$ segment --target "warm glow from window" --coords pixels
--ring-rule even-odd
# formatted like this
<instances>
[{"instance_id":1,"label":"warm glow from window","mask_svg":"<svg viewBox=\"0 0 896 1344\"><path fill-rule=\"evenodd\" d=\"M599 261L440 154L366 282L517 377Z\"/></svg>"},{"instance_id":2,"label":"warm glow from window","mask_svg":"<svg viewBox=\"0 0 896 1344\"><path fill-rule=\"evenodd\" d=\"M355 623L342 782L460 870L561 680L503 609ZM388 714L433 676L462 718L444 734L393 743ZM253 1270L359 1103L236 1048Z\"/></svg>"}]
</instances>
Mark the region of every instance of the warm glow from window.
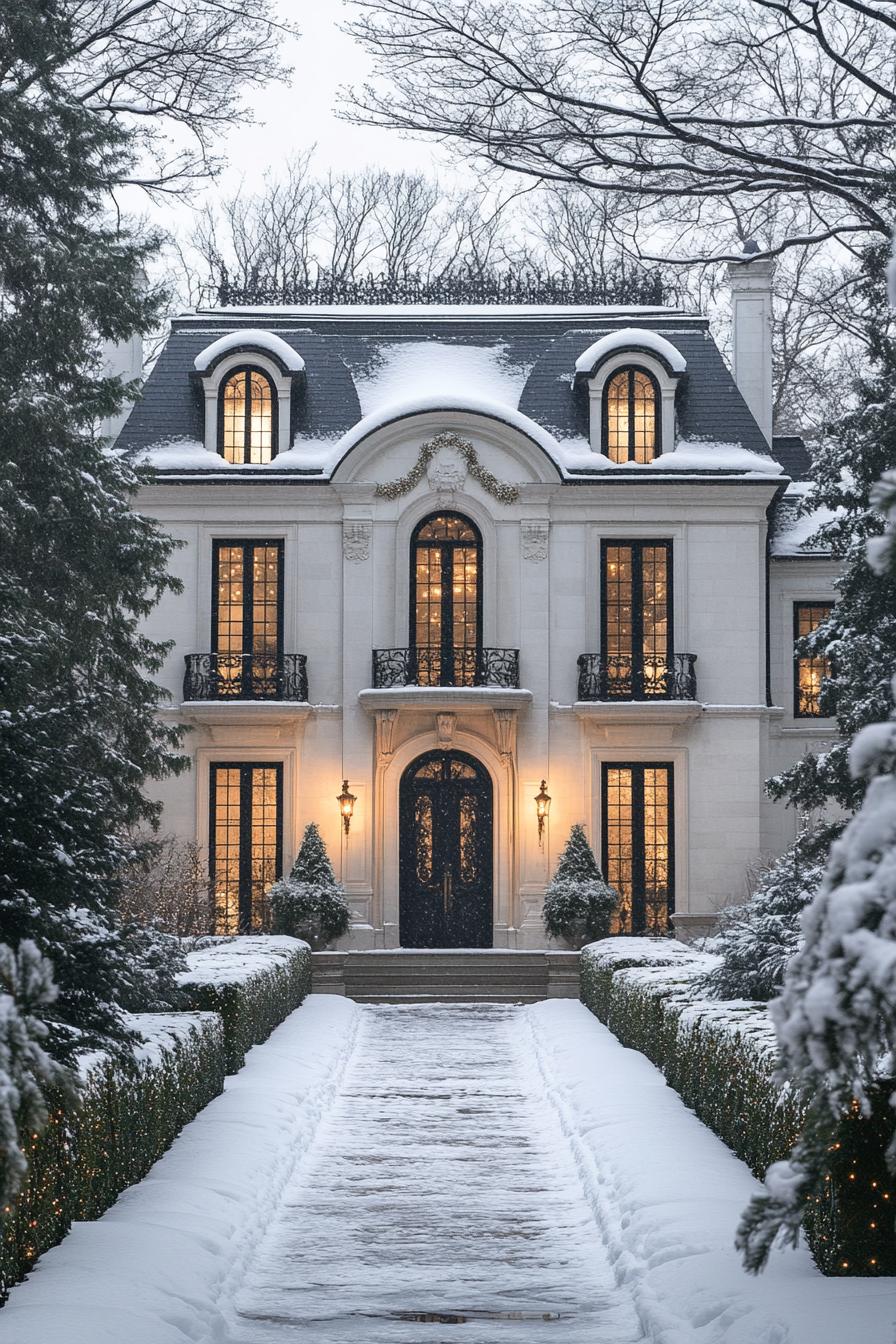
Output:
<instances>
[{"instance_id":1,"label":"warm glow from window","mask_svg":"<svg viewBox=\"0 0 896 1344\"><path fill-rule=\"evenodd\" d=\"M420 685L457 685L474 684L478 646L480 642L480 553L478 535L467 519L453 514L440 514L426 521L416 533L413 545L413 579L412 636L417 664L417 677Z\"/></svg>"},{"instance_id":2,"label":"warm glow from window","mask_svg":"<svg viewBox=\"0 0 896 1344\"><path fill-rule=\"evenodd\" d=\"M822 655L796 656L795 715L799 717L816 717L821 715L820 697L823 680L831 675L830 660ZM796 603L794 610L794 639L800 639L810 634L829 617L833 603Z\"/></svg>"},{"instance_id":3,"label":"warm glow from window","mask_svg":"<svg viewBox=\"0 0 896 1344\"><path fill-rule=\"evenodd\" d=\"M658 452L658 402L656 385L652 376L636 368L622 369L608 379L604 393L605 453L615 462L622 463L631 461L642 463L652 460Z\"/></svg>"},{"instance_id":4,"label":"warm glow from window","mask_svg":"<svg viewBox=\"0 0 896 1344\"><path fill-rule=\"evenodd\" d=\"M668 934L672 892L671 803L672 766L662 765L604 766L604 799L603 797L606 877L620 895L620 903L614 918L612 933L643 933L660 936Z\"/></svg>"},{"instance_id":5,"label":"warm glow from window","mask_svg":"<svg viewBox=\"0 0 896 1344\"><path fill-rule=\"evenodd\" d=\"M212 805L212 855L211 876L215 898L216 932L225 936L245 931L264 931L268 926L267 891L277 876L280 860L281 792L280 767L276 765L213 765L211 769Z\"/></svg>"},{"instance_id":6,"label":"warm glow from window","mask_svg":"<svg viewBox=\"0 0 896 1344\"><path fill-rule=\"evenodd\" d=\"M273 437L274 429L274 399L272 386L267 376L257 370L242 369L231 375L224 384L221 400L221 428L220 449L227 462L258 464L270 461L274 455Z\"/></svg>"}]
</instances>

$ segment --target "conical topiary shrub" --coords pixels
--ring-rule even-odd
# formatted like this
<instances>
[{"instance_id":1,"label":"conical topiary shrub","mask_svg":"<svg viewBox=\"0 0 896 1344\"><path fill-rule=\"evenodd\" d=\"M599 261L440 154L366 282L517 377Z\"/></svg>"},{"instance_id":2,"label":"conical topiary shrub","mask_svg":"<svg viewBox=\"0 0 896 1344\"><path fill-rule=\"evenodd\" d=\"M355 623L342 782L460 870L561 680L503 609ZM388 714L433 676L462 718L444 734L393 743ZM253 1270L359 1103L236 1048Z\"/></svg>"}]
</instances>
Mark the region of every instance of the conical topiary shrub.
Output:
<instances>
[{"instance_id":1,"label":"conical topiary shrub","mask_svg":"<svg viewBox=\"0 0 896 1344\"><path fill-rule=\"evenodd\" d=\"M574 824L554 875L546 890L543 912L543 922L546 933L576 948L609 935L613 912L618 904L618 893L605 881L581 824Z\"/></svg>"},{"instance_id":2,"label":"conical topiary shrub","mask_svg":"<svg viewBox=\"0 0 896 1344\"><path fill-rule=\"evenodd\" d=\"M316 951L324 948L347 931L350 925L350 912L343 887L338 882L317 825L311 822L306 828L298 854L289 876L276 882L270 889L269 896L274 932L304 939Z\"/></svg>"}]
</instances>

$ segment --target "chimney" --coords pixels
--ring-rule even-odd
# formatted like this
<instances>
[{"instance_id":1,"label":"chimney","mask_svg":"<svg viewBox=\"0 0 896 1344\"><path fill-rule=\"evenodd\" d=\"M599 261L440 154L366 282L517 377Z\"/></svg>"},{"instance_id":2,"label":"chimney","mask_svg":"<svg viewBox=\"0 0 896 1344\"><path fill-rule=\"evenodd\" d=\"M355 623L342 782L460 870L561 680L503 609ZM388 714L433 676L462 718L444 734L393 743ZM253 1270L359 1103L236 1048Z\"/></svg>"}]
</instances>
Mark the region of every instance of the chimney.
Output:
<instances>
[{"instance_id":1,"label":"chimney","mask_svg":"<svg viewBox=\"0 0 896 1344\"><path fill-rule=\"evenodd\" d=\"M775 262L769 258L748 260L760 250L756 241L750 240L743 245L744 261L729 263L728 273L732 304L732 336L734 377L739 389L770 447L772 443L773 382L772 377L772 284Z\"/></svg>"},{"instance_id":2,"label":"chimney","mask_svg":"<svg viewBox=\"0 0 896 1344\"><path fill-rule=\"evenodd\" d=\"M126 341L104 342L101 358L101 370L104 377L119 375L125 383L140 378L143 372L143 343L140 335L135 335ZM116 416L107 418L100 422L99 433L114 443L129 416L133 403L126 401Z\"/></svg>"}]
</instances>

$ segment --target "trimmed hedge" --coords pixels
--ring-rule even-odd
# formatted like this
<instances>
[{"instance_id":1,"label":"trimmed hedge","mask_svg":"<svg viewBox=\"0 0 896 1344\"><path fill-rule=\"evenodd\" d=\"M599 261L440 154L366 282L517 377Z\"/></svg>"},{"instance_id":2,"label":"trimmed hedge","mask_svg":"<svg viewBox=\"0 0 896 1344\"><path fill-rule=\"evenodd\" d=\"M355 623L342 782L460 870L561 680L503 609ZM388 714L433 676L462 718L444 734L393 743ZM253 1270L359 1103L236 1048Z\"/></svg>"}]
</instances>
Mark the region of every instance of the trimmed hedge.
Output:
<instances>
[{"instance_id":1,"label":"trimmed hedge","mask_svg":"<svg viewBox=\"0 0 896 1344\"><path fill-rule=\"evenodd\" d=\"M84 1079L77 1110L57 1099L52 1103L48 1125L40 1135L32 1137L28 1150L29 1174L25 1187L5 1211L0 1228L0 1303L32 1267L39 1255L62 1240L73 1221L96 1220L126 1188L143 1177L188 1122L223 1089L226 1066L224 1035L220 1016L205 1014L136 1015L132 1022L145 1041L135 1048L133 1063L114 1061L99 1054L82 1065Z\"/></svg>"},{"instance_id":2,"label":"trimmed hedge","mask_svg":"<svg viewBox=\"0 0 896 1344\"><path fill-rule=\"evenodd\" d=\"M178 977L192 1008L219 1012L223 1018L228 1072L236 1072L244 1062L246 1053L251 1046L267 1039L273 1029L298 1007L311 989L311 951L306 943L290 937L263 935L211 941L207 945L187 955L188 969Z\"/></svg>"},{"instance_id":3,"label":"trimmed hedge","mask_svg":"<svg viewBox=\"0 0 896 1344\"><path fill-rule=\"evenodd\" d=\"M681 1098L761 1179L770 1164L787 1156L802 1126L804 1110L794 1090L773 1081L778 1059L776 1038L765 1004L699 999L695 981L705 973L711 959L671 940L620 938L593 944L583 950L581 964L581 999L624 1045L640 1051L658 1067ZM885 1166L880 1102L870 1120L852 1114L841 1123L823 1195L809 1204L803 1226L818 1267L827 1275L896 1273L890 1206L896 1207L896 1188Z\"/></svg>"}]
</instances>

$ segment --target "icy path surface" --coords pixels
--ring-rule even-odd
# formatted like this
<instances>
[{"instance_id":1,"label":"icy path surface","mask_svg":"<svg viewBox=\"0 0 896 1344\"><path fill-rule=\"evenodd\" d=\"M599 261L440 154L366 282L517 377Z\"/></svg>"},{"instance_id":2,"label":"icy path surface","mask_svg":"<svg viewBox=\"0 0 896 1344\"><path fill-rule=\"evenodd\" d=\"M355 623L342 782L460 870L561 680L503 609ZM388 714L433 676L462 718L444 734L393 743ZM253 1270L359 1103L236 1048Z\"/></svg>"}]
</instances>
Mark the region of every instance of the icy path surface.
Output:
<instances>
[{"instance_id":1,"label":"icy path surface","mask_svg":"<svg viewBox=\"0 0 896 1344\"><path fill-rule=\"evenodd\" d=\"M465 1344L535 1344L552 1339L569 1344L628 1344L643 1340L628 1293L618 1290L566 1138L532 1060L532 1035L525 1009L500 1006L419 1005L411 1007L366 1006L339 1093L288 1188L237 1296L233 1344L266 1344L305 1339L314 1344L391 1344L464 1339Z\"/></svg>"}]
</instances>

